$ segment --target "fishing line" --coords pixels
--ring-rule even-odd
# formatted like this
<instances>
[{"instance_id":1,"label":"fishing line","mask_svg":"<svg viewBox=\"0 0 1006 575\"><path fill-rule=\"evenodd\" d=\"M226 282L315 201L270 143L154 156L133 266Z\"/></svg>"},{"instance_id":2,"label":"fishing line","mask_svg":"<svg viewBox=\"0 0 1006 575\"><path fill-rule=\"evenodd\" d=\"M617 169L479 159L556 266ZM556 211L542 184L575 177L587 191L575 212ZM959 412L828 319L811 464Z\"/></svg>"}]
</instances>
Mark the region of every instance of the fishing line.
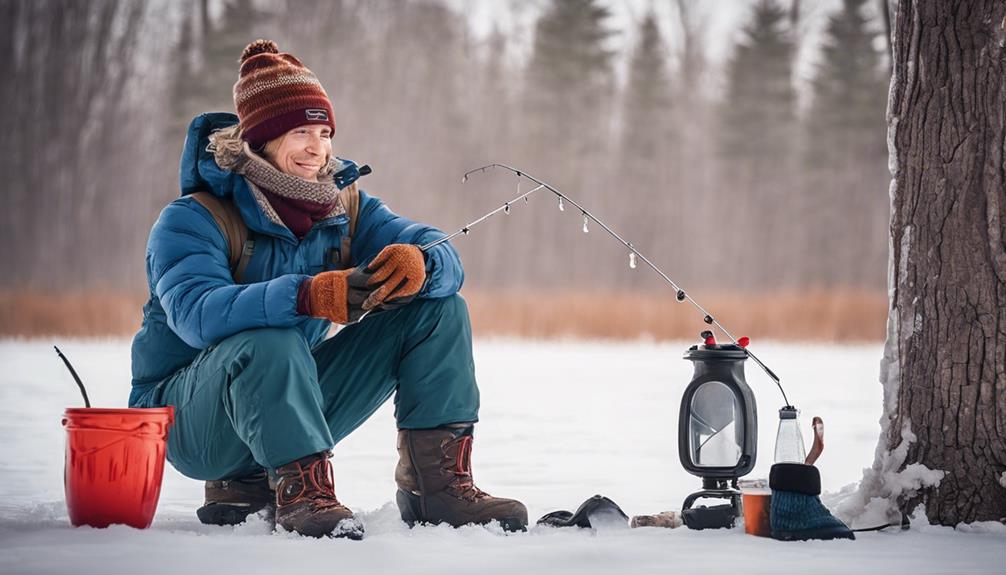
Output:
<instances>
[{"instance_id":1,"label":"fishing line","mask_svg":"<svg viewBox=\"0 0 1006 575\"><path fill-rule=\"evenodd\" d=\"M466 172L462 178L462 183L466 183L471 175L478 173L485 173L488 169L497 168L513 172L518 178L518 196L479 218L465 225L453 233L419 247L424 252L440 244L448 241L460 235L468 235L473 228L500 212L509 214L514 203L518 202L522 199L527 203L528 197L542 189L546 189L558 197L558 208L565 212L567 203L581 211L583 218L583 233L589 233L588 223L592 221L629 250L629 267L635 270L639 259L667 282L675 290L677 302L689 302L702 316L705 323L715 327L733 343L745 349L748 355L769 377L777 386L783 396L786 406L791 406L781 384L779 377L752 352L743 345L712 315L630 242L625 239L592 213L573 199L547 183L523 171L504 164L492 163ZM520 178L525 178L538 185L527 192L520 193Z\"/></svg>"}]
</instances>

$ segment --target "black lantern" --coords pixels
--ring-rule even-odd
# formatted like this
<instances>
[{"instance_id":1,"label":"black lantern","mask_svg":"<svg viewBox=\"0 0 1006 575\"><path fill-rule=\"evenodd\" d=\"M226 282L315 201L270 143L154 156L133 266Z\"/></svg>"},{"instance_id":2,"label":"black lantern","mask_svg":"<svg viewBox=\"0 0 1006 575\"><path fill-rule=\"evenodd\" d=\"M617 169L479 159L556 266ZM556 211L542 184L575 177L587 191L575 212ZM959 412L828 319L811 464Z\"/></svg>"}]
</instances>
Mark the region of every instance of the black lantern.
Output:
<instances>
[{"instance_id":1,"label":"black lantern","mask_svg":"<svg viewBox=\"0 0 1006 575\"><path fill-rule=\"evenodd\" d=\"M732 527L741 511L740 494L737 488L737 480L751 471L756 464L757 438L757 420L755 399L744 377L744 362L748 357L747 350L735 344L716 345L711 332L704 332L705 345L691 347L683 356L694 363L694 375L682 398L679 421L679 454L682 465L690 473L702 478L704 489L688 496L683 504L682 513L685 524L694 529ZM709 507L693 505L699 498L726 499L729 503Z\"/></svg>"}]
</instances>

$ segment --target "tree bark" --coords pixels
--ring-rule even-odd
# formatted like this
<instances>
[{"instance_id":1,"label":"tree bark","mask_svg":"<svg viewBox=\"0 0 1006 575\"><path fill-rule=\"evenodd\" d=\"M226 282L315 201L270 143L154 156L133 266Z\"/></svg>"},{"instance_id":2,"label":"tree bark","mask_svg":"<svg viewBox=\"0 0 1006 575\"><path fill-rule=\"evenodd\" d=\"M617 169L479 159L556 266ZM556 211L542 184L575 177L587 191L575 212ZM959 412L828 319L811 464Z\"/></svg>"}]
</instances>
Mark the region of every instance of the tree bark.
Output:
<instances>
[{"instance_id":1,"label":"tree bark","mask_svg":"<svg viewBox=\"0 0 1006 575\"><path fill-rule=\"evenodd\" d=\"M906 456L899 470L915 464L946 472L941 481L898 498L902 512L924 502L930 522L943 525L1006 518L1006 252L1003 233L1006 211L1004 140L1006 136L1006 91L1004 87L1006 4L1000 0L902 0L897 10L893 44L894 73L889 102L889 141L892 145L891 304L886 355L895 365L885 366L888 401L885 425L887 454L878 449L878 461L901 449Z\"/></svg>"}]
</instances>

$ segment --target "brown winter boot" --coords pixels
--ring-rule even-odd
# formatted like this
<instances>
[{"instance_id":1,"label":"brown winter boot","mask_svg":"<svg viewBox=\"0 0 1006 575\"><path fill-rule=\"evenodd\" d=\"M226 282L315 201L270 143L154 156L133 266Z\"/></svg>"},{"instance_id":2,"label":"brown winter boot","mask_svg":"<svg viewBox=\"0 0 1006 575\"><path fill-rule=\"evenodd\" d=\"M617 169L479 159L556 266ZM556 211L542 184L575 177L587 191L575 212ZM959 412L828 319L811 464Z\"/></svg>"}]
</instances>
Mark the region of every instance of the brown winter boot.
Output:
<instances>
[{"instance_id":1,"label":"brown winter boot","mask_svg":"<svg viewBox=\"0 0 1006 575\"><path fill-rule=\"evenodd\" d=\"M471 523L485 524L497 519L505 531L525 531L527 523L527 511L525 506L516 500L493 497L474 486L471 468L471 454L473 435L473 424L456 424L456 425L426 430L399 430L398 439L399 462L394 475L399 488L396 497L403 521L412 526L416 523L447 523L455 527Z\"/></svg>"},{"instance_id":2,"label":"brown winter boot","mask_svg":"<svg viewBox=\"0 0 1006 575\"><path fill-rule=\"evenodd\" d=\"M335 494L330 462L331 452L325 451L299 459L276 469L278 479L276 489L276 524L290 531L313 537L331 536L358 539L363 538L363 527L350 510L338 501Z\"/></svg>"},{"instance_id":3,"label":"brown winter boot","mask_svg":"<svg viewBox=\"0 0 1006 575\"><path fill-rule=\"evenodd\" d=\"M209 481L205 482L205 504L197 510L197 515L202 524L219 525L236 525L245 521L247 517L260 511L264 511L268 521L272 521L276 503L276 493L270 486L267 473L263 470L258 473L237 479Z\"/></svg>"}]
</instances>

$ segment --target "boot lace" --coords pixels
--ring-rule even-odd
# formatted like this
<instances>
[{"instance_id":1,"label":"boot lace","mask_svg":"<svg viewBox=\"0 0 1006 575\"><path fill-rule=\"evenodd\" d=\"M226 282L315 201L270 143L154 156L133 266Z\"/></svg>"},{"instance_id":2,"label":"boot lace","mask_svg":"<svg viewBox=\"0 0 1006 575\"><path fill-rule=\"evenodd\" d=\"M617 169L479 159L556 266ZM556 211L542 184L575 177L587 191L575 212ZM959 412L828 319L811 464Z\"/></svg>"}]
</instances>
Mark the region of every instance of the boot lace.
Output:
<instances>
[{"instance_id":1,"label":"boot lace","mask_svg":"<svg viewBox=\"0 0 1006 575\"><path fill-rule=\"evenodd\" d=\"M455 476L455 480L452 484L452 486L459 496L467 500L473 501L485 498L492 497L474 485L473 477L471 467L472 436L468 435L461 437L458 441L455 459L455 464L450 470Z\"/></svg>"},{"instance_id":2,"label":"boot lace","mask_svg":"<svg viewBox=\"0 0 1006 575\"><path fill-rule=\"evenodd\" d=\"M278 490L281 504L290 504L303 499L311 499L315 507L321 508L342 507L335 494L333 474L331 465L327 457L319 457L312 461L304 463L298 462L294 471L288 474L284 473L282 488Z\"/></svg>"}]
</instances>

